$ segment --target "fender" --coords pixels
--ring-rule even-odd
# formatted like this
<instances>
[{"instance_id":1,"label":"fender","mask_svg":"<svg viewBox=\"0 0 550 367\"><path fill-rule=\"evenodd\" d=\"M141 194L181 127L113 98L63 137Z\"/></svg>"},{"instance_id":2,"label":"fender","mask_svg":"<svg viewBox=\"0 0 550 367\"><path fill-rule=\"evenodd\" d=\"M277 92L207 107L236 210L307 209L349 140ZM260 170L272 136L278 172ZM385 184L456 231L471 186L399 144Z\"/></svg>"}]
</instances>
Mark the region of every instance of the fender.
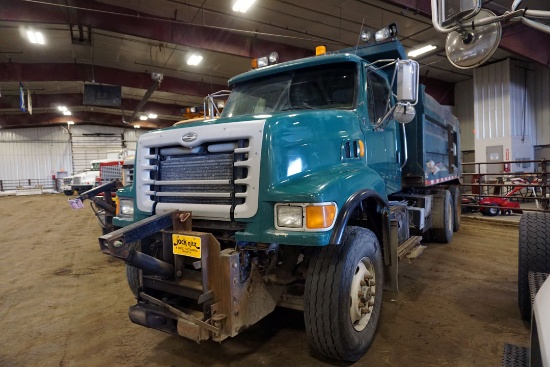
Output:
<instances>
[{"instance_id":1,"label":"fender","mask_svg":"<svg viewBox=\"0 0 550 367\"><path fill-rule=\"evenodd\" d=\"M384 240L389 233L389 203L375 191L371 189L364 189L356 192L347 199L339 213L332 231L329 243L337 245L341 244L343 233L348 222L359 205L361 209L367 212L374 222L371 221L372 227L369 226L369 229L373 229L379 240L385 246ZM365 201L369 204L367 207L361 207ZM377 211L378 207L383 210Z\"/></svg>"}]
</instances>

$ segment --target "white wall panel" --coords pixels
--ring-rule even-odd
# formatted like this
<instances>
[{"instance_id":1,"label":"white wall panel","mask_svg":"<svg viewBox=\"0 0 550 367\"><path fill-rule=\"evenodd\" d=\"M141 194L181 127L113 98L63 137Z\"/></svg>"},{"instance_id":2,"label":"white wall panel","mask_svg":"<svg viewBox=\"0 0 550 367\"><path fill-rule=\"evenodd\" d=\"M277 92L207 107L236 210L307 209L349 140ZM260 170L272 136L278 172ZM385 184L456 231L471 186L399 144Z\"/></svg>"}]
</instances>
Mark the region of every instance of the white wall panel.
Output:
<instances>
[{"instance_id":1,"label":"white wall panel","mask_svg":"<svg viewBox=\"0 0 550 367\"><path fill-rule=\"evenodd\" d=\"M508 106L510 102L509 87L510 83L509 78L509 59L502 62L475 69L474 70L474 108L476 139L492 139L510 136L509 125L510 118Z\"/></svg>"},{"instance_id":2,"label":"white wall panel","mask_svg":"<svg viewBox=\"0 0 550 367\"><path fill-rule=\"evenodd\" d=\"M536 114L535 118L536 122L536 145L550 145L550 68L536 64L535 67L535 94L534 92Z\"/></svg>"},{"instance_id":3,"label":"white wall panel","mask_svg":"<svg viewBox=\"0 0 550 367\"><path fill-rule=\"evenodd\" d=\"M454 113L459 120L461 132L461 151L470 151L475 149L475 137L474 132L475 128L474 105L473 80L470 79L459 83L456 83L454 92L455 98L455 102Z\"/></svg>"},{"instance_id":4,"label":"white wall panel","mask_svg":"<svg viewBox=\"0 0 550 367\"><path fill-rule=\"evenodd\" d=\"M136 149L138 137L147 132L147 130L135 129L128 129L124 131L124 139L127 149L135 151Z\"/></svg>"},{"instance_id":5,"label":"white wall panel","mask_svg":"<svg viewBox=\"0 0 550 367\"><path fill-rule=\"evenodd\" d=\"M4 129L0 130L0 180L48 179L59 171L66 171L70 172L71 167L69 135L66 130L61 127L47 127L45 128L11 129Z\"/></svg>"},{"instance_id":6,"label":"white wall panel","mask_svg":"<svg viewBox=\"0 0 550 367\"><path fill-rule=\"evenodd\" d=\"M98 160L107 158L108 153L122 150L122 139L125 129L117 127L111 127L107 126L78 124L71 127L72 147L72 156L74 173L89 168L91 160Z\"/></svg>"},{"instance_id":7,"label":"white wall panel","mask_svg":"<svg viewBox=\"0 0 550 367\"><path fill-rule=\"evenodd\" d=\"M531 65L527 63L516 61L510 61L510 125L511 131L510 136L519 137L522 143L527 143L532 146L535 141L533 134L535 123L535 99L534 80L535 76L534 71Z\"/></svg>"}]
</instances>

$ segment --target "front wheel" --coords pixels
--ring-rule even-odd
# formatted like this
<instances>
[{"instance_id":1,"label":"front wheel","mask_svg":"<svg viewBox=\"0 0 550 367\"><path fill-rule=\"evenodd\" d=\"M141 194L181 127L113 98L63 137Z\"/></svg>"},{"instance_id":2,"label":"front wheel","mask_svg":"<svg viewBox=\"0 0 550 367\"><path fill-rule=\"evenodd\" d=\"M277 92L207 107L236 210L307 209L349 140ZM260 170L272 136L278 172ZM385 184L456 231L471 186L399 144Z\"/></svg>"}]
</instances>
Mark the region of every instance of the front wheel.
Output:
<instances>
[{"instance_id":1,"label":"front wheel","mask_svg":"<svg viewBox=\"0 0 550 367\"><path fill-rule=\"evenodd\" d=\"M331 358L347 361L356 361L366 352L373 340L379 317L382 302L383 274L382 255L378 240L372 231L358 227L346 227L343 238L342 245L328 245L316 250L310 260L306 281L304 297L304 309L305 327L309 342L315 350Z\"/></svg>"},{"instance_id":2,"label":"front wheel","mask_svg":"<svg viewBox=\"0 0 550 367\"><path fill-rule=\"evenodd\" d=\"M73 194L73 190L63 190L63 193L67 196L72 196Z\"/></svg>"},{"instance_id":3,"label":"front wheel","mask_svg":"<svg viewBox=\"0 0 550 367\"><path fill-rule=\"evenodd\" d=\"M126 264L126 276L128 285L133 294L137 298L139 294L139 289L141 285L140 278L141 280L141 270L130 265ZM141 251L141 242L137 241L139 242L132 243L129 250Z\"/></svg>"}]
</instances>

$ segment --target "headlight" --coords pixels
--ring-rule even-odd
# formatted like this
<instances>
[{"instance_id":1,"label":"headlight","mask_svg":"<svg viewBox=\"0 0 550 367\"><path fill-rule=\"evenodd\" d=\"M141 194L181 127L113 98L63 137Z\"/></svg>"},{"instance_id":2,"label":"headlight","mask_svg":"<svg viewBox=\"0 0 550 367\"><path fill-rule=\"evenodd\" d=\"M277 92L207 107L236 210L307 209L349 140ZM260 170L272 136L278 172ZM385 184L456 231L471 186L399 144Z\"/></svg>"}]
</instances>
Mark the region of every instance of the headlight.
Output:
<instances>
[{"instance_id":1,"label":"headlight","mask_svg":"<svg viewBox=\"0 0 550 367\"><path fill-rule=\"evenodd\" d=\"M332 228L336 219L337 207L336 203L294 203L288 204L280 203L275 205L275 225L277 229L283 229L298 231L325 231Z\"/></svg>"},{"instance_id":2,"label":"headlight","mask_svg":"<svg viewBox=\"0 0 550 367\"><path fill-rule=\"evenodd\" d=\"M281 205L277 207L277 223L278 227L297 228L301 228L303 225L303 210L302 206Z\"/></svg>"},{"instance_id":3,"label":"headlight","mask_svg":"<svg viewBox=\"0 0 550 367\"><path fill-rule=\"evenodd\" d=\"M125 199L119 198L118 209L118 214L121 216L133 216L134 212L134 208L133 201L132 199Z\"/></svg>"}]
</instances>

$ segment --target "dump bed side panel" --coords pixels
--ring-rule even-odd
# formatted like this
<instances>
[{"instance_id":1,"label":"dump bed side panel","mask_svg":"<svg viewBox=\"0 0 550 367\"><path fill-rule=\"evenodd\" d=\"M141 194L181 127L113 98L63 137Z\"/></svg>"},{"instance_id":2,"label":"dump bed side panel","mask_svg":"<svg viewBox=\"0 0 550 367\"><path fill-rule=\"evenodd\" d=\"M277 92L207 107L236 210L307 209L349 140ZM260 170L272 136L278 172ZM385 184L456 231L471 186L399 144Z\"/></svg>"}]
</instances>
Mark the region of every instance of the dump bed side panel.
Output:
<instances>
[{"instance_id":1,"label":"dump bed side panel","mask_svg":"<svg viewBox=\"0 0 550 367\"><path fill-rule=\"evenodd\" d=\"M413 121L406 125L408 161L403 170L403 187L425 187L460 179L461 174L460 149L460 130L457 118L430 96L425 93L425 88L421 85L418 103L416 107L417 115Z\"/></svg>"}]
</instances>

